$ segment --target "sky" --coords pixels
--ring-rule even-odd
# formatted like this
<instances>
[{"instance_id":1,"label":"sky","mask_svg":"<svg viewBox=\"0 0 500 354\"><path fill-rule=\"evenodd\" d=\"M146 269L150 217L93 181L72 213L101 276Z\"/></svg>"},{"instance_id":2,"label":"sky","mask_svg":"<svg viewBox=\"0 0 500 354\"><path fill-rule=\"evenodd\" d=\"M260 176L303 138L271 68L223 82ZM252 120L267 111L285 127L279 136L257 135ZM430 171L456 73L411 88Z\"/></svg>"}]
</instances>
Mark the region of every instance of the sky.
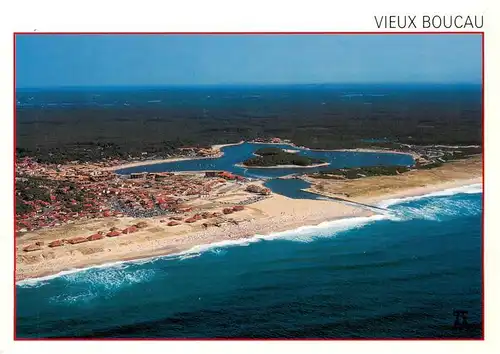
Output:
<instances>
[{"instance_id":1,"label":"sky","mask_svg":"<svg viewBox=\"0 0 500 354\"><path fill-rule=\"evenodd\" d=\"M246 84L384 83L481 83L481 37L477 35L268 35L38 35L16 35L16 88L34 88L76 86L142 86Z\"/></svg>"}]
</instances>

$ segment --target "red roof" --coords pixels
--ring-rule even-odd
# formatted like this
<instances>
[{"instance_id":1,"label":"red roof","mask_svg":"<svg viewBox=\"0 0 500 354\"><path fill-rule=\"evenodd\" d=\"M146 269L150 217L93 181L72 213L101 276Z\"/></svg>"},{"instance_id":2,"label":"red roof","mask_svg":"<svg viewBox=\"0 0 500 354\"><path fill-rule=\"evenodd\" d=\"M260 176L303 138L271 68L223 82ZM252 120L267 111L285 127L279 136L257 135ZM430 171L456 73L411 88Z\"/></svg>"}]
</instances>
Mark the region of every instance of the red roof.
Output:
<instances>
[{"instance_id":1,"label":"red roof","mask_svg":"<svg viewBox=\"0 0 500 354\"><path fill-rule=\"evenodd\" d=\"M137 231L137 228L134 226L130 226L132 227L129 227L123 230L122 232L123 234L127 234L132 233Z\"/></svg>"},{"instance_id":2,"label":"red roof","mask_svg":"<svg viewBox=\"0 0 500 354\"><path fill-rule=\"evenodd\" d=\"M103 238L105 237L101 234L97 233L92 235L91 235L87 237L87 240L90 241L98 240Z\"/></svg>"},{"instance_id":3,"label":"red roof","mask_svg":"<svg viewBox=\"0 0 500 354\"><path fill-rule=\"evenodd\" d=\"M74 237L76 238L69 239L68 242L72 244L82 243L83 242L87 242L88 240L87 238L83 237Z\"/></svg>"},{"instance_id":4,"label":"red roof","mask_svg":"<svg viewBox=\"0 0 500 354\"><path fill-rule=\"evenodd\" d=\"M29 245L23 248L23 251L28 252L34 251L41 250L41 246L34 244L30 244L32 245Z\"/></svg>"},{"instance_id":5,"label":"red roof","mask_svg":"<svg viewBox=\"0 0 500 354\"><path fill-rule=\"evenodd\" d=\"M49 247L58 247L63 245L64 244L63 240L56 240L49 243Z\"/></svg>"}]
</instances>

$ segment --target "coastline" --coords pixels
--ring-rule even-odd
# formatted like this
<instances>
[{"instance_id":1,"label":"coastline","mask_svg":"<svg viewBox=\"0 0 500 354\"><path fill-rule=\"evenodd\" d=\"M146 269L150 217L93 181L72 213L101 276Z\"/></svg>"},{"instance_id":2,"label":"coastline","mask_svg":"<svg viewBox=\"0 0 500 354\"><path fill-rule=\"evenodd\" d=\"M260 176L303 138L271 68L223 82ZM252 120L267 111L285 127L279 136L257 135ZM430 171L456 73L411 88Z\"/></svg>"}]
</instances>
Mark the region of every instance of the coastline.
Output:
<instances>
[{"instance_id":1,"label":"coastline","mask_svg":"<svg viewBox=\"0 0 500 354\"><path fill-rule=\"evenodd\" d=\"M211 148L218 151L217 155L212 156L202 157L177 157L162 159L139 161L130 162L110 167L106 167L101 170L105 171L114 171L122 169L159 164L166 163L180 162L181 161L196 160L215 159L223 157L224 153L222 149L229 146L241 145L245 142L243 140L237 143L222 144L212 145Z\"/></svg>"},{"instance_id":2,"label":"coastline","mask_svg":"<svg viewBox=\"0 0 500 354\"><path fill-rule=\"evenodd\" d=\"M161 159L128 162L114 166L102 168L103 171L114 171L122 169L166 163L170 163L184 161L195 160L216 159L224 156L222 149L226 147L240 145L246 142L242 140L242 141L236 143L220 144L212 145L211 148L218 151L217 155L204 157L177 157ZM297 149L313 151L336 152L368 152L375 153L398 154L411 156L415 159L419 157L419 155L415 153L391 150L362 148L346 149L314 149L298 146L292 143L262 143L249 141L250 144L275 145L287 145ZM309 168L320 167L330 165L330 163L323 163L325 164L320 164L308 166L283 165L277 166L259 166L249 167L242 164L236 164L235 166L246 168ZM294 154L299 151L294 150Z\"/></svg>"},{"instance_id":3,"label":"coastline","mask_svg":"<svg viewBox=\"0 0 500 354\"><path fill-rule=\"evenodd\" d=\"M326 162L324 163L306 166L292 165L286 165L266 166L247 166L243 164L236 164L234 165L241 168L252 169L272 169L287 168L291 169L300 168L300 169L305 168L303 169L311 168L322 167L330 165L330 163Z\"/></svg>"},{"instance_id":4,"label":"coastline","mask_svg":"<svg viewBox=\"0 0 500 354\"><path fill-rule=\"evenodd\" d=\"M363 152L382 153L399 154L403 155L407 155L411 156L415 159L421 156L416 153L410 152L405 152L393 150L378 149L364 148L354 148L352 149L342 149L328 150L312 149L310 150L317 151L327 151L348 152Z\"/></svg>"},{"instance_id":5,"label":"coastline","mask_svg":"<svg viewBox=\"0 0 500 354\"><path fill-rule=\"evenodd\" d=\"M286 145L302 150L312 151L331 152L369 152L378 153L395 154L399 154L411 156L415 159L415 158L420 157L418 154L410 152L406 152L394 150L381 149L371 148L363 148L341 149L321 149L307 148L309 147L295 145L293 142L285 143L263 143L250 141L247 143L253 144Z\"/></svg>"},{"instance_id":6,"label":"coastline","mask_svg":"<svg viewBox=\"0 0 500 354\"><path fill-rule=\"evenodd\" d=\"M195 160L214 159L219 158L223 156L223 151L214 156L202 157L184 157L172 158L152 160L139 161L126 163L110 167L106 167L101 170L105 171L114 171L129 168L159 164L166 163L170 163L182 161Z\"/></svg>"},{"instance_id":7,"label":"coastline","mask_svg":"<svg viewBox=\"0 0 500 354\"><path fill-rule=\"evenodd\" d=\"M311 183L308 191L323 195L336 197L365 203L372 203L383 199L405 197L428 193L437 190L458 187L463 185L481 183L482 179L482 157L477 156L468 159L452 161L442 166L431 169L412 170L408 172L396 175L375 176L356 179L319 179L307 176L301 177L306 181Z\"/></svg>"},{"instance_id":8,"label":"coastline","mask_svg":"<svg viewBox=\"0 0 500 354\"><path fill-rule=\"evenodd\" d=\"M243 140L239 141L241 142L236 143L218 144L210 146L215 150L221 150L226 147L240 145L246 142Z\"/></svg>"},{"instance_id":9,"label":"coastline","mask_svg":"<svg viewBox=\"0 0 500 354\"><path fill-rule=\"evenodd\" d=\"M191 230L182 234L164 235L152 240L144 240L140 243L130 242L130 236L124 236L117 239L106 239L95 242L103 242L118 247L99 254L79 255L72 251L67 255L50 259L46 256L44 261L31 265L21 265L17 262L16 283L23 280L44 277L68 271L82 271L90 267L105 266L112 263L143 260L151 258L173 256L201 247L207 247L215 243L241 241L259 236L264 238L268 235L288 231L292 231L300 227L315 226L325 222L330 222L363 217L371 217L379 214L354 206L350 206L338 201L333 201L298 199L292 199L279 195L273 195L273 197L258 202L252 205L250 212L244 215L239 223L203 230ZM475 184L483 182L481 177L460 179L379 195L375 197L358 198L352 201L375 204L397 198L399 199L418 196L423 196L438 191ZM137 239L138 233L131 237ZM127 238L128 242L119 242ZM157 219L153 226L158 226Z\"/></svg>"},{"instance_id":10,"label":"coastline","mask_svg":"<svg viewBox=\"0 0 500 354\"><path fill-rule=\"evenodd\" d=\"M154 232L150 229L114 238L106 238L93 242L92 248L101 248L101 252L89 253L85 252L92 246L84 244L80 246L69 245L48 251L37 251L32 254L18 254L16 277L16 282L26 279L38 278L71 270L124 261L129 261L161 256L170 256L187 251L196 247L227 241L234 241L291 230L309 225L314 226L328 221L373 216L372 212L334 201L323 201L300 199L292 199L275 193L272 197L257 202L248 207L240 215L235 215L236 223L228 223L219 227L204 229L199 225L182 225L182 232L174 233L172 228L162 228L158 219L149 221ZM41 256L41 260L37 262L21 261L22 257L34 257ZM119 220L124 224L138 221L140 219L126 218ZM33 242L33 237L29 235L27 241ZM59 231L64 232L64 227ZM17 240L18 246L21 240Z\"/></svg>"},{"instance_id":11,"label":"coastline","mask_svg":"<svg viewBox=\"0 0 500 354\"><path fill-rule=\"evenodd\" d=\"M482 184L482 178L480 177L469 179L462 179L444 182L440 184L433 184L425 186L410 188L403 191L396 191L379 195L353 198L349 198L342 195L337 195L330 193L321 192L311 188L306 188L302 190L321 196L337 198L350 202L355 202L370 204L376 206L381 203L394 199L402 199L420 196L424 196L432 193L467 186Z\"/></svg>"}]
</instances>

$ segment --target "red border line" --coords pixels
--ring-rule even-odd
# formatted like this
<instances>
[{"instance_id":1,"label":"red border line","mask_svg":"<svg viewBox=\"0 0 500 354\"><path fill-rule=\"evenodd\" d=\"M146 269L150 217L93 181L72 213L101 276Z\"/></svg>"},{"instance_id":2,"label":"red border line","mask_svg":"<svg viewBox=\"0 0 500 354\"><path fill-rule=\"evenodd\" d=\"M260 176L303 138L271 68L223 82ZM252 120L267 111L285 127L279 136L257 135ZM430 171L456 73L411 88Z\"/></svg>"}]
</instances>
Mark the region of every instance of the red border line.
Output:
<instances>
[{"instance_id":1,"label":"red border line","mask_svg":"<svg viewBox=\"0 0 500 354\"><path fill-rule=\"evenodd\" d=\"M16 293L17 289L16 282L16 272L17 266L16 262L17 256L17 249L16 245L17 241L16 222L16 158L17 136L17 131L16 126L17 124L16 90L16 35L14 32L13 39L13 105L14 109L13 130L14 135L13 140L13 155L14 159L13 164L13 209L14 221L13 225L14 235L14 241L13 245L14 249L14 290L13 294L14 298L13 300L14 304L14 329L13 327L14 335L14 340L16 340L17 304L17 298Z\"/></svg>"},{"instance_id":2,"label":"red border line","mask_svg":"<svg viewBox=\"0 0 500 354\"><path fill-rule=\"evenodd\" d=\"M485 45L484 47L485 39L484 33L483 31L481 43L482 59L482 94L481 98L482 102L482 190L482 210L481 227L482 231L481 238L481 245L482 243L481 251L482 267L481 271L482 277L482 339L485 340L485 318L486 314L485 307L485 250L485 235L484 229L485 219L484 215L485 199Z\"/></svg>"},{"instance_id":3,"label":"red border line","mask_svg":"<svg viewBox=\"0 0 500 354\"><path fill-rule=\"evenodd\" d=\"M293 338L279 339L273 338L267 339L245 338L93 338L89 340L98 341L142 341L146 340L157 341L221 341L225 340L236 341L264 340L271 341L287 341L291 340L312 341L330 341L341 340L362 341L371 340L410 341L419 340L434 341L438 340L451 341L485 341L485 281L484 258L484 234L485 178L485 149L484 145L485 139L485 113L484 109L485 95L485 64L484 31L445 32L441 31L417 32L362 32L346 31L348 32L13 32L13 109L14 113L13 128L14 133L13 146L13 187L13 202L14 256L14 320L13 337L14 341L84 341L90 339L76 338L17 338L16 331L17 310L16 283L16 260L17 256L16 239L16 185L15 181L16 171L16 157L17 135L16 127L17 117L16 94L16 35L23 35L437 35L481 35L482 77L482 186L482 216L481 220L482 232L482 245L481 249L482 269L482 337L478 339L474 338L452 338L448 339L432 338L424 338L420 339L414 338Z\"/></svg>"}]
</instances>

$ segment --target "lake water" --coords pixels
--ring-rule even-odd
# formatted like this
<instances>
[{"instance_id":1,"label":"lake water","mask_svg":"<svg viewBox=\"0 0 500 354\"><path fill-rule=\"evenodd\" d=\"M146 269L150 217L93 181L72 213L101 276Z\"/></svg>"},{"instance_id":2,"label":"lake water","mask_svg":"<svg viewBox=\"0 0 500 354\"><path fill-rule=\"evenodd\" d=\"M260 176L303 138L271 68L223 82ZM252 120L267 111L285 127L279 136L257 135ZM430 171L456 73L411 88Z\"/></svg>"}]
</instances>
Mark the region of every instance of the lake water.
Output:
<instances>
[{"instance_id":1,"label":"lake water","mask_svg":"<svg viewBox=\"0 0 500 354\"><path fill-rule=\"evenodd\" d=\"M360 152L348 151L318 151L299 148L285 144L264 144L244 143L239 145L228 146L221 149L224 153L222 157L213 159L199 159L140 166L123 169L115 171L120 174L126 174L144 172L185 171L224 170L250 178L267 179L266 185L274 192L293 198L317 198L312 194L300 191L300 189L309 187L309 183L297 180L282 180L276 178L288 175L307 172L311 173L336 168L386 165L409 166L414 164L413 157L405 154L393 153ZM321 159L331 164L327 166L306 168L247 168L236 166L252 156L255 151L263 147L275 147L296 150L299 155Z\"/></svg>"}]
</instances>

